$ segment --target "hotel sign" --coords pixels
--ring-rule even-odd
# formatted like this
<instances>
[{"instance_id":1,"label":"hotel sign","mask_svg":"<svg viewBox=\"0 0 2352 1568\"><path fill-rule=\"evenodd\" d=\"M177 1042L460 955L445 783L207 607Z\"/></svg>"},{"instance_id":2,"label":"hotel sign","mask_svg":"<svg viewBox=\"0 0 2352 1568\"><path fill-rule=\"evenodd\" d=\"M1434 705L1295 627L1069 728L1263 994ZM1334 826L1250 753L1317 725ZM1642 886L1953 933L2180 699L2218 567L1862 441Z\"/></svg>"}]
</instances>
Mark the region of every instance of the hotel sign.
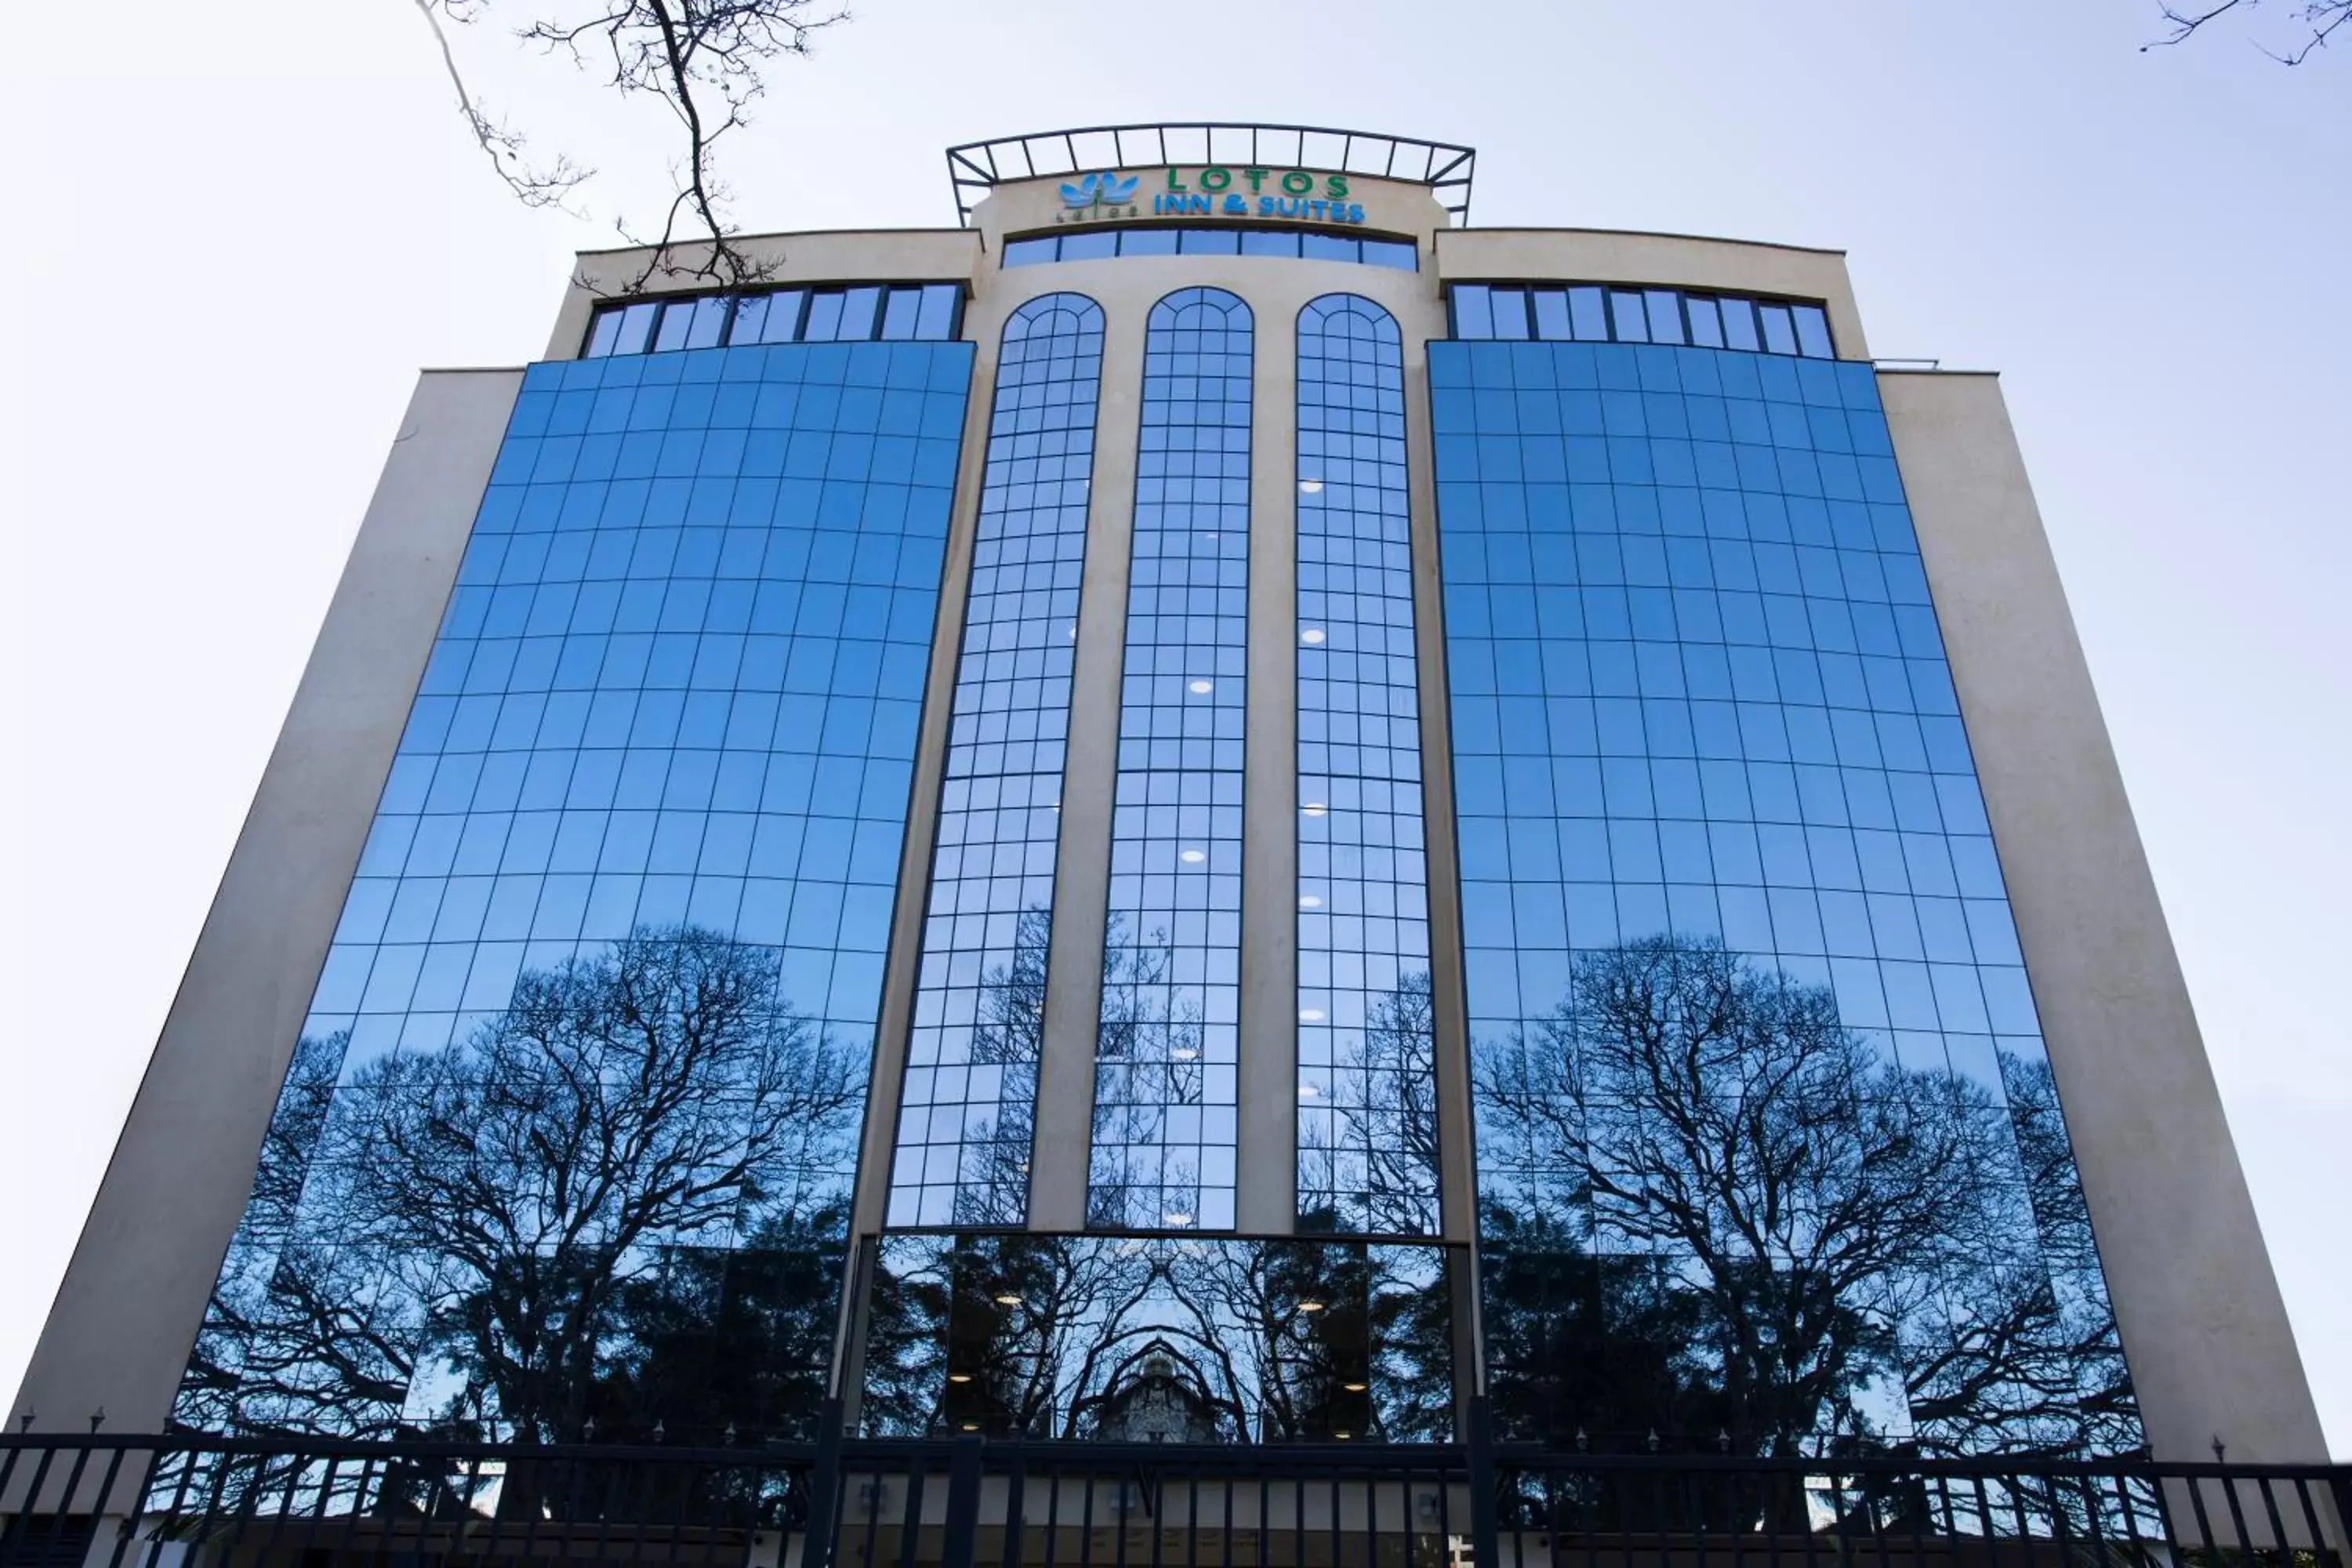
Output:
<instances>
[{"instance_id":1,"label":"hotel sign","mask_svg":"<svg viewBox=\"0 0 2352 1568\"><path fill-rule=\"evenodd\" d=\"M1305 170L1212 166L1165 168L1149 193L1148 216L1208 217L1331 224L1361 224L1367 221L1362 205L1349 200L1349 176L1343 174L1318 174ZM1147 216L1142 195L1143 175L1108 172L1079 175L1059 186L1065 210L1055 216L1058 224Z\"/></svg>"}]
</instances>

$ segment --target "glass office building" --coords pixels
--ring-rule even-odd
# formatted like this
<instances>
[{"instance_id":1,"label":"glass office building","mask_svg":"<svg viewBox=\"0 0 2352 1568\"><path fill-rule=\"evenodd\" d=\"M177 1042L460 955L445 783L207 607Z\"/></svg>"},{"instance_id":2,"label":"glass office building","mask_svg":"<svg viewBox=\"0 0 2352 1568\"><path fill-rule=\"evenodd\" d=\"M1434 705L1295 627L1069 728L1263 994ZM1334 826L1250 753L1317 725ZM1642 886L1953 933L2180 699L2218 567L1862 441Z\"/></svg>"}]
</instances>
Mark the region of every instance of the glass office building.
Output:
<instances>
[{"instance_id":1,"label":"glass office building","mask_svg":"<svg viewBox=\"0 0 2352 1568\"><path fill-rule=\"evenodd\" d=\"M1507 1440L1603 1453L2168 1455L2309 1405L1994 381L1874 361L1839 254L1739 241L1472 226L1470 150L1406 138L1269 128L1160 125L954 148L955 227L745 239L767 282L718 292L629 255L584 257L541 363L425 376L19 1407L106 1406L135 1429L522 1442L793 1442L835 1423L856 1433L1232 1444L1448 1443L1475 1420Z\"/></svg>"}]
</instances>

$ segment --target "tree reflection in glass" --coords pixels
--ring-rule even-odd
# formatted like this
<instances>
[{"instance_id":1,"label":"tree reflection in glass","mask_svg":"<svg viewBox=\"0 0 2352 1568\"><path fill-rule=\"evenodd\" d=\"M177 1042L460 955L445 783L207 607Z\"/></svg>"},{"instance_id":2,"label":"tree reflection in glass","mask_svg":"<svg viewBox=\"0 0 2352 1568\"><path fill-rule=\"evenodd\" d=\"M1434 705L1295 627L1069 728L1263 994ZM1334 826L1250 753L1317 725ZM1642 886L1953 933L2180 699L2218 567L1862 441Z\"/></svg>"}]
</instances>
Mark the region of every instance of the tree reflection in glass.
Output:
<instances>
[{"instance_id":1,"label":"tree reflection in glass","mask_svg":"<svg viewBox=\"0 0 2352 1568\"><path fill-rule=\"evenodd\" d=\"M1452 1435L1451 1320L1443 1247L1354 1242L1079 1236L897 1235L879 1241L866 1341L864 1426L876 1434L966 1431L1135 1441L1433 1440Z\"/></svg>"},{"instance_id":2,"label":"tree reflection in glass","mask_svg":"<svg viewBox=\"0 0 2352 1568\"><path fill-rule=\"evenodd\" d=\"M576 1438L592 1419L609 1429L803 1431L824 1392L866 1068L779 994L777 952L680 925L641 929L599 953L519 978L509 1005L457 1044L366 1061L336 1085L340 1041L303 1041L263 1152L252 1203L225 1269L176 1413L189 1426L379 1436L420 1429L537 1444Z\"/></svg>"},{"instance_id":3,"label":"tree reflection in glass","mask_svg":"<svg viewBox=\"0 0 2352 1568\"><path fill-rule=\"evenodd\" d=\"M1961 1074L1898 1066L1840 1020L1833 995L1703 940L1657 936L1575 956L1568 999L1516 1035L1477 1042L1473 1072L1479 1135L1486 1331L1500 1423L1513 1436L1631 1446L1651 1432L1748 1453L1794 1457L1840 1443L1892 1444L1923 1452L2114 1451L2137 1446L2138 1426L2046 1065L2004 1056L2002 1094Z\"/></svg>"}]
</instances>

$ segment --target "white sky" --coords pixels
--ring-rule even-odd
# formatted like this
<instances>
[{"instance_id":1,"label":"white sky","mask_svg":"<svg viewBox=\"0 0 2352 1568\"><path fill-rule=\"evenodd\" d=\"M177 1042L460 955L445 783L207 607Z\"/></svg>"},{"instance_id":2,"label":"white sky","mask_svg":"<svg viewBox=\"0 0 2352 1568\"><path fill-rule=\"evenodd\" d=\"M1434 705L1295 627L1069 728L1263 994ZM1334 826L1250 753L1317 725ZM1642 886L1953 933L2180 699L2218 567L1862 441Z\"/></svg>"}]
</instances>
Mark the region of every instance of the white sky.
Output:
<instances>
[{"instance_id":1,"label":"white sky","mask_svg":"<svg viewBox=\"0 0 2352 1568\"><path fill-rule=\"evenodd\" d=\"M729 167L755 229L951 224L941 150L952 142L1066 125L1193 117L1317 122L1451 139L1481 149L1475 219L1728 235L1848 248L1874 352L2000 370L2335 1452L2352 1456L2352 1074L2338 984L2347 963L2347 622L2338 606L2352 577L2342 426L2352 333L2339 283L2352 238L2344 156L2352 125L2352 48L2288 71L2226 26L2190 49L2138 53L2158 26L2156 0L1697 4L1117 4L860 0L862 15L777 73L775 95ZM15 1388L270 747L418 366L524 363L542 350L572 247L613 244L609 229L521 210L493 180L457 120L429 37L408 0L258 0L236 9L134 0L70 49L0 52L0 856L8 1021L0 1046L0 1394ZM482 89L524 124L581 126L575 143L614 173L599 197L655 195L667 149L659 119L619 111L561 68L530 62L486 26L460 37Z\"/></svg>"}]
</instances>

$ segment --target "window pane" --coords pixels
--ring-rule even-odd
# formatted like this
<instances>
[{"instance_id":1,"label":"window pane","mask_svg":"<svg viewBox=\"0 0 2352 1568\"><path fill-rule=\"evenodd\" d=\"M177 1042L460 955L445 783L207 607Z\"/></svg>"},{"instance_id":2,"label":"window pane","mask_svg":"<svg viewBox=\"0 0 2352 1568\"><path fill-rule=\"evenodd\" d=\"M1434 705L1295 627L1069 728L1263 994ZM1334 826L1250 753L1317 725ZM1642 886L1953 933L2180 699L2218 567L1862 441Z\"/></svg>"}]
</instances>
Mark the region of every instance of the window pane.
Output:
<instances>
[{"instance_id":1,"label":"window pane","mask_svg":"<svg viewBox=\"0 0 2352 1568\"><path fill-rule=\"evenodd\" d=\"M921 290L914 287L898 287L888 289L884 304L880 337L887 341L907 341L914 337Z\"/></svg>"},{"instance_id":2,"label":"window pane","mask_svg":"<svg viewBox=\"0 0 2352 1568\"><path fill-rule=\"evenodd\" d=\"M1520 340L1528 337L1526 289L1496 288L1490 290L1493 336L1498 339Z\"/></svg>"},{"instance_id":3,"label":"window pane","mask_svg":"<svg viewBox=\"0 0 2352 1568\"><path fill-rule=\"evenodd\" d=\"M1726 298L1719 300L1718 303L1723 321L1725 340L1727 347L1746 352L1756 352L1759 346L1753 301L1744 298Z\"/></svg>"},{"instance_id":4,"label":"window pane","mask_svg":"<svg viewBox=\"0 0 2352 1568\"><path fill-rule=\"evenodd\" d=\"M1097 230L1089 232L1069 234L1062 237L1060 259L1067 261L1105 258L1118 254L1118 236L1115 231Z\"/></svg>"},{"instance_id":5,"label":"window pane","mask_svg":"<svg viewBox=\"0 0 2352 1568\"><path fill-rule=\"evenodd\" d=\"M1553 341L1567 341L1572 337L1566 292L1557 289L1543 289L1530 291L1534 313L1535 334L1538 338Z\"/></svg>"},{"instance_id":6,"label":"window pane","mask_svg":"<svg viewBox=\"0 0 2352 1568\"><path fill-rule=\"evenodd\" d=\"M714 296L696 301L688 334L687 348L717 347L721 341L731 301L728 296Z\"/></svg>"},{"instance_id":7,"label":"window pane","mask_svg":"<svg viewBox=\"0 0 2352 1568\"><path fill-rule=\"evenodd\" d=\"M1297 258L1299 253L1299 236L1292 232L1245 230L1239 233L1240 253L1246 256L1263 256Z\"/></svg>"},{"instance_id":8,"label":"window pane","mask_svg":"<svg viewBox=\"0 0 2352 1568\"><path fill-rule=\"evenodd\" d=\"M1411 271L1417 270L1417 246L1408 241L1366 239L1362 243L1362 258L1368 264Z\"/></svg>"},{"instance_id":9,"label":"window pane","mask_svg":"<svg viewBox=\"0 0 2352 1568\"><path fill-rule=\"evenodd\" d=\"M1788 308L1782 305L1767 304L1759 306L1766 349L1770 353L1790 354L1796 353L1796 343Z\"/></svg>"},{"instance_id":10,"label":"window pane","mask_svg":"<svg viewBox=\"0 0 2352 1568\"><path fill-rule=\"evenodd\" d=\"M1706 297L1686 295L1685 300L1694 342L1702 346L1719 348L1723 346L1720 317L1714 299Z\"/></svg>"},{"instance_id":11,"label":"window pane","mask_svg":"<svg viewBox=\"0 0 2352 1568\"><path fill-rule=\"evenodd\" d=\"M1175 230L1165 228L1127 230L1120 235L1119 254L1123 256L1164 256L1177 254L1178 236Z\"/></svg>"},{"instance_id":12,"label":"window pane","mask_svg":"<svg viewBox=\"0 0 2352 1568\"><path fill-rule=\"evenodd\" d=\"M878 286L866 286L845 290L840 323L835 334L836 341L869 341L874 337L882 292Z\"/></svg>"},{"instance_id":13,"label":"window pane","mask_svg":"<svg viewBox=\"0 0 2352 1568\"><path fill-rule=\"evenodd\" d=\"M761 341L771 343L796 341L808 291L803 289L785 289L770 296L767 316L762 325Z\"/></svg>"},{"instance_id":14,"label":"window pane","mask_svg":"<svg viewBox=\"0 0 2352 1568\"><path fill-rule=\"evenodd\" d=\"M606 357L613 353L619 338L625 312L622 308L609 307L598 310L593 319L588 343L583 357Z\"/></svg>"},{"instance_id":15,"label":"window pane","mask_svg":"<svg viewBox=\"0 0 2352 1568\"><path fill-rule=\"evenodd\" d=\"M1685 342L1677 292L1671 290L1648 290L1645 295L1651 340L1655 342L1679 344Z\"/></svg>"},{"instance_id":16,"label":"window pane","mask_svg":"<svg viewBox=\"0 0 2352 1568\"><path fill-rule=\"evenodd\" d=\"M732 317L727 341L730 345L755 343L761 340L770 300L768 295L754 295L739 300Z\"/></svg>"},{"instance_id":17,"label":"window pane","mask_svg":"<svg viewBox=\"0 0 2352 1568\"><path fill-rule=\"evenodd\" d=\"M1632 290L1611 290L1610 303L1614 339L1621 342L1648 342L1646 312L1641 294Z\"/></svg>"},{"instance_id":18,"label":"window pane","mask_svg":"<svg viewBox=\"0 0 2352 1568\"><path fill-rule=\"evenodd\" d=\"M957 334L957 317L962 289L954 284L925 285L921 290L919 313L915 336L924 341L951 341Z\"/></svg>"},{"instance_id":19,"label":"window pane","mask_svg":"<svg viewBox=\"0 0 2352 1568\"><path fill-rule=\"evenodd\" d=\"M1834 357L1825 312L1818 306L1801 305L1791 308L1801 353L1809 357L1826 358Z\"/></svg>"},{"instance_id":20,"label":"window pane","mask_svg":"<svg viewBox=\"0 0 2352 1568\"><path fill-rule=\"evenodd\" d=\"M1181 232L1179 249L1181 254L1239 255L1239 234L1234 230L1188 229Z\"/></svg>"},{"instance_id":21,"label":"window pane","mask_svg":"<svg viewBox=\"0 0 2352 1568\"><path fill-rule=\"evenodd\" d=\"M645 301L628 306L613 353L619 354L632 354L645 352L655 321L660 308L657 301Z\"/></svg>"},{"instance_id":22,"label":"window pane","mask_svg":"<svg viewBox=\"0 0 2352 1568\"><path fill-rule=\"evenodd\" d=\"M1602 290L1596 287L1572 287L1568 292L1575 339L1580 341L1608 341L1609 334Z\"/></svg>"},{"instance_id":23,"label":"window pane","mask_svg":"<svg viewBox=\"0 0 2352 1568\"><path fill-rule=\"evenodd\" d=\"M1489 289L1482 285L1457 285L1452 291L1454 323L1454 336L1458 339L1490 339L1495 336Z\"/></svg>"},{"instance_id":24,"label":"window pane","mask_svg":"<svg viewBox=\"0 0 2352 1568\"><path fill-rule=\"evenodd\" d=\"M1003 265L1007 267L1048 262L1055 260L1058 237L1046 236L1012 240L1005 243L1003 254Z\"/></svg>"},{"instance_id":25,"label":"window pane","mask_svg":"<svg viewBox=\"0 0 2352 1568\"><path fill-rule=\"evenodd\" d=\"M819 290L812 292L804 327L800 341L812 342L834 342L839 337L843 313L844 298L841 290Z\"/></svg>"},{"instance_id":26,"label":"window pane","mask_svg":"<svg viewBox=\"0 0 2352 1568\"><path fill-rule=\"evenodd\" d=\"M1301 252L1305 259L1335 260L1351 262L1360 261L1361 242L1356 239L1315 233L1301 235Z\"/></svg>"},{"instance_id":27,"label":"window pane","mask_svg":"<svg viewBox=\"0 0 2352 1568\"><path fill-rule=\"evenodd\" d=\"M684 349L693 321L696 304L688 300L665 303L655 342L655 352L668 352Z\"/></svg>"}]
</instances>

